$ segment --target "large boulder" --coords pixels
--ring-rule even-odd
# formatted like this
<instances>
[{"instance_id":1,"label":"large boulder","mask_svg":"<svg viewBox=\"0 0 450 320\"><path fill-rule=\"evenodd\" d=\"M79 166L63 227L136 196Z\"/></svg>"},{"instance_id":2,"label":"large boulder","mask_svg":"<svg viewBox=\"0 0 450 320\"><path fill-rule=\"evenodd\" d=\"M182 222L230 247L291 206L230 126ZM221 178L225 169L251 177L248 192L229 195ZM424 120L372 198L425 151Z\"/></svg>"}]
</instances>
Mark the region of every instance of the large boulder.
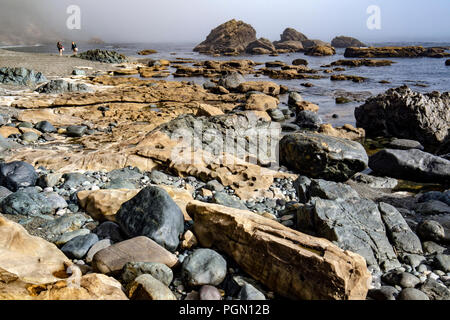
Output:
<instances>
[{"instance_id":1,"label":"large boulder","mask_svg":"<svg viewBox=\"0 0 450 320\"><path fill-rule=\"evenodd\" d=\"M33 85L45 82L47 81L46 77L40 72L36 72L32 70L24 68L12 68L4 67L0 69L0 83L6 84L19 85Z\"/></svg>"},{"instance_id":2,"label":"large boulder","mask_svg":"<svg viewBox=\"0 0 450 320\"><path fill-rule=\"evenodd\" d=\"M292 28L286 28L280 36L280 42L291 41L300 41L300 42L308 39L305 35Z\"/></svg>"},{"instance_id":3,"label":"large boulder","mask_svg":"<svg viewBox=\"0 0 450 320\"><path fill-rule=\"evenodd\" d=\"M323 41L322 40L312 39L308 39L306 40L302 40L302 44L305 50L310 49L319 46L324 46L331 47L331 44Z\"/></svg>"},{"instance_id":4,"label":"large boulder","mask_svg":"<svg viewBox=\"0 0 450 320\"><path fill-rule=\"evenodd\" d=\"M182 276L185 282L188 286L195 287L203 285L220 285L223 281L227 273L227 264L225 259L219 254L213 250L209 249L197 249L183 261L182 268Z\"/></svg>"},{"instance_id":5,"label":"large boulder","mask_svg":"<svg viewBox=\"0 0 450 320\"><path fill-rule=\"evenodd\" d=\"M152 239L162 246L171 251L175 251L178 246L180 236L184 230L184 217L182 211L165 190L154 186L149 186L140 191L137 195L122 205L116 216L116 220L123 230L129 237L146 236Z\"/></svg>"},{"instance_id":6,"label":"large boulder","mask_svg":"<svg viewBox=\"0 0 450 320\"><path fill-rule=\"evenodd\" d=\"M304 132L300 133L289 134L283 137L280 142L280 162L295 171L313 178L320 178L335 181L345 181L351 177L356 173L362 171L367 167L368 161L368 157L362 145L356 142L341 138L336 138L321 134Z\"/></svg>"},{"instance_id":7,"label":"large boulder","mask_svg":"<svg viewBox=\"0 0 450 320\"><path fill-rule=\"evenodd\" d=\"M293 52L298 52L303 51L304 48L302 42L300 41L281 41L283 42L277 41L279 42L274 42L274 45L276 49L280 51Z\"/></svg>"},{"instance_id":8,"label":"large boulder","mask_svg":"<svg viewBox=\"0 0 450 320\"><path fill-rule=\"evenodd\" d=\"M276 52L276 48L275 47L271 41L265 38L261 38L257 40L252 42L246 47L245 52L251 54L270 54Z\"/></svg>"},{"instance_id":9,"label":"large boulder","mask_svg":"<svg viewBox=\"0 0 450 320\"><path fill-rule=\"evenodd\" d=\"M250 212L197 201L193 201L188 205L187 210L194 218L194 231L202 246L209 248L213 246L233 258L243 270L270 289L287 298L312 300L317 299L365 299L371 277L366 267L364 259L360 256L351 252L340 249L327 240L312 237L291 229L271 220Z\"/></svg>"},{"instance_id":10,"label":"large boulder","mask_svg":"<svg viewBox=\"0 0 450 320\"><path fill-rule=\"evenodd\" d=\"M38 177L36 172L33 166L25 162L19 161L16 161L8 163L0 163L0 185L4 186L12 191L16 191L20 188L34 186L36 183Z\"/></svg>"},{"instance_id":11,"label":"large boulder","mask_svg":"<svg viewBox=\"0 0 450 320\"><path fill-rule=\"evenodd\" d=\"M320 45L318 46L311 47L307 49L306 50L305 55L314 56L328 56L336 54L336 52L334 48L330 46Z\"/></svg>"},{"instance_id":12,"label":"large boulder","mask_svg":"<svg viewBox=\"0 0 450 320\"><path fill-rule=\"evenodd\" d=\"M381 136L391 136L419 141L425 146L436 146L442 143L449 137L450 123L450 95L448 92L441 94L434 92L427 94L412 91L409 87L404 86L394 89L390 89L384 93L369 99L362 106L355 108L355 115L357 127L361 127L365 129L367 135L372 137Z\"/></svg>"},{"instance_id":13,"label":"large boulder","mask_svg":"<svg viewBox=\"0 0 450 320\"><path fill-rule=\"evenodd\" d=\"M337 37L336 37L332 40L331 45L336 48L340 48L357 47L366 47L366 45L357 39L356 39L352 37L343 36L339 36Z\"/></svg>"},{"instance_id":14,"label":"large boulder","mask_svg":"<svg viewBox=\"0 0 450 320\"><path fill-rule=\"evenodd\" d=\"M413 181L422 182L446 182L450 181L450 161L440 157L415 149L404 150L388 149L384 149L369 158L369 167L378 174L391 177Z\"/></svg>"},{"instance_id":15,"label":"large boulder","mask_svg":"<svg viewBox=\"0 0 450 320\"><path fill-rule=\"evenodd\" d=\"M257 41L255 29L250 25L243 22L233 19L212 30L211 32L204 41L194 48L194 51L204 53L213 54L217 53L222 54L238 54L243 53L250 42Z\"/></svg>"},{"instance_id":16,"label":"large boulder","mask_svg":"<svg viewBox=\"0 0 450 320\"><path fill-rule=\"evenodd\" d=\"M323 199L316 197L311 199L309 204L300 208L297 215L298 228L302 231L314 234L316 236L325 238L332 241L342 249L352 251L359 254L364 257L369 267L374 270L389 270L400 266L391 244L390 244L380 212L376 203L368 199L354 198L342 199L338 201L334 200Z\"/></svg>"}]
</instances>

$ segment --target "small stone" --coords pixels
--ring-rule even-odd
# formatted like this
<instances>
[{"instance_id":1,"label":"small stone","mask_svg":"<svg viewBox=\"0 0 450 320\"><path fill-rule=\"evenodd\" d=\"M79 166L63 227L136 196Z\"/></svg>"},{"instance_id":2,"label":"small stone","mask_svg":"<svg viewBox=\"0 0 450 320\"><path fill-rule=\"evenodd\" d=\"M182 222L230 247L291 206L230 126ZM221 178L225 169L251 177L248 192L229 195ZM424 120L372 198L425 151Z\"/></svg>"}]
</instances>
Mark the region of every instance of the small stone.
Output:
<instances>
[{"instance_id":1,"label":"small stone","mask_svg":"<svg viewBox=\"0 0 450 320\"><path fill-rule=\"evenodd\" d=\"M61 249L69 258L76 258L81 259L85 256L88 251L95 243L99 241L99 240L96 234L88 233L90 234L78 236L72 239L65 244Z\"/></svg>"},{"instance_id":2,"label":"small stone","mask_svg":"<svg viewBox=\"0 0 450 320\"><path fill-rule=\"evenodd\" d=\"M426 220L422 222L417 226L417 233L419 237L420 237L422 241L432 241L439 242L445 239L445 231L443 227L439 222L432 220Z\"/></svg>"},{"instance_id":3,"label":"small stone","mask_svg":"<svg viewBox=\"0 0 450 320\"><path fill-rule=\"evenodd\" d=\"M156 279L160 281L165 285L168 286L172 283L173 277L173 273L171 269L166 265L161 263L143 262L128 262L123 268L122 276L122 280L126 283L130 283L138 277L143 274L149 274Z\"/></svg>"},{"instance_id":4,"label":"small stone","mask_svg":"<svg viewBox=\"0 0 450 320\"><path fill-rule=\"evenodd\" d=\"M223 300L219 291L216 287L208 285L205 285L201 287L199 293L200 300L206 301L211 300Z\"/></svg>"},{"instance_id":5,"label":"small stone","mask_svg":"<svg viewBox=\"0 0 450 320\"><path fill-rule=\"evenodd\" d=\"M103 239L94 244L89 250L86 255L86 262L91 263L94 255L101 250L106 248L112 245L111 240L109 239Z\"/></svg>"},{"instance_id":6,"label":"small stone","mask_svg":"<svg viewBox=\"0 0 450 320\"><path fill-rule=\"evenodd\" d=\"M187 230L183 236L183 239L181 245L182 248L188 250L196 246L197 246L198 242L197 238L195 236L192 232L193 231Z\"/></svg>"},{"instance_id":7,"label":"small stone","mask_svg":"<svg viewBox=\"0 0 450 320\"><path fill-rule=\"evenodd\" d=\"M213 285L219 285L225 279L227 268L227 264L224 258L216 252L210 249L197 249L183 261L182 268L182 275L185 282L190 286Z\"/></svg>"},{"instance_id":8,"label":"small stone","mask_svg":"<svg viewBox=\"0 0 450 320\"><path fill-rule=\"evenodd\" d=\"M144 274L137 277L131 285L129 291L129 298L133 300L177 300L175 296L168 287L158 280L149 274Z\"/></svg>"},{"instance_id":9,"label":"small stone","mask_svg":"<svg viewBox=\"0 0 450 320\"><path fill-rule=\"evenodd\" d=\"M435 256L434 263L435 267L444 272L450 272L450 255L440 253Z\"/></svg>"},{"instance_id":10,"label":"small stone","mask_svg":"<svg viewBox=\"0 0 450 320\"><path fill-rule=\"evenodd\" d=\"M266 298L263 293L258 290L253 286L251 284L245 283L240 291L238 295L238 299L241 300L266 300Z\"/></svg>"},{"instance_id":11,"label":"small stone","mask_svg":"<svg viewBox=\"0 0 450 320\"><path fill-rule=\"evenodd\" d=\"M398 297L399 300L430 300L426 294L419 290L414 288L406 288L401 291Z\"/></svg>"}]
</instances>

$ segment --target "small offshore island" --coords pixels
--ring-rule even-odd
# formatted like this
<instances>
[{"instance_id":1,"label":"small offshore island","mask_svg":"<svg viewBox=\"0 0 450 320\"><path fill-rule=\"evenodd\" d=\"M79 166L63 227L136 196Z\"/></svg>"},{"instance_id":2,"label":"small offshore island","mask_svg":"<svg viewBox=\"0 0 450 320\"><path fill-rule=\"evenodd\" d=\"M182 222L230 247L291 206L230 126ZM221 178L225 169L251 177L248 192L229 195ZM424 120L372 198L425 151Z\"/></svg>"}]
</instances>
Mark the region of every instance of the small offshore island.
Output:
<instances>
[{"instance_id":1,"label":"small offshore island","mask_svg":"<svg viewBox=\"0 0 450 320\"><path fill-rule=\"evenodd\" d=\"M389 87L378 95L345 92L334 97L337 106L354 102L354 122L338 126L326 123L318 113L322 105L305 100L299 90L292 90L291 83L314 89L314 81L365 83L371 80L357 73L363 68L386 68L386 74L401 59L427 59L450 66L449 47L369 47L355 38L339 36L330 43L310 38L291 28L284 30L278 42L258 37L251 25L233 19L215 28L193 51L211 56L210 60L198 60L172 55L164 59L150 59L157 51L151 48L131 57L106 49L89 50L73 56L0 50L0 300L128 300L254 300L277 299L310 300L450 300L450 92L425 92L407 86ZM345 50L344 57L316 69L308 60L324 56L335 57L337 50ZM265 63L253 61L251 57L288 57L300 53L291 63L272 59Z\"/></svg>"}]
</instances>

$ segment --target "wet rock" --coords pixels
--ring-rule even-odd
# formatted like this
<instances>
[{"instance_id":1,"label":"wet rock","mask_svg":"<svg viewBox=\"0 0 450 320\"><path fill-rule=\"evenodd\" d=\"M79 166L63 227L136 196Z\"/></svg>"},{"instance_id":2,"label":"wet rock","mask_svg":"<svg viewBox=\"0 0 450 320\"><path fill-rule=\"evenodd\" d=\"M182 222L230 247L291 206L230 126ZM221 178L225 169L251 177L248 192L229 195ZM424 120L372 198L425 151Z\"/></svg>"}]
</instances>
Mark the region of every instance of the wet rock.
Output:
<instances>
[{"instance_id":1,"label":"wet rock","mask_svg":"<svg viewBox=\"0 0 450 320\"><path fill-rule=\"evenodd\" d=\"M341 66L358 67L363 66L372 67L389 66L393 64L394 62L389 60L369 59L360 59L354 60L346 59L344 60L339 60L331 63L331 66Z\"/></svg>"},{"instance_id":2,"label":"wet rock","mask_svg":"<svg viewBox=\"0 0 450 320\"><path fill-rule=\"evenodd\" d=\"M450 117L450 96L448 93L438 94L431 93L425 94L414 92L406 86L393 89L390 89L384 93L372 98L368 99L365 104L355 109L355 117L357 121L357 126L365 129L368 136L394 136L400 138L416 140L426 147L441 144L448 136Z\"/></svg>"},{"instance_id":3,"label":"wet rock","mask_svg":"<svg viewBox=\"0 0 450 320\"><path fill-rule=\"evenodd\" d=\"M223 77L219 80L219 85L224 87L229 90L235 90L242 84L246 82L245 78L239 73L238 72L235 72Z\"/></svg>"},{"instance_id":4,"label":"wet rock","mask_svg":"<svg viewBox=\"0 0 450 320\"><path fill-rule=\"evenodd\" d=\"M367 167L368 159L367 155L363 147L359 143L344 139L331 137L322 134L308 133L295 133L284 136L280 142L280 161L289 168L307 176L341 182L345 181L356 173L362 171Z\"/></svg>"},{"instance_id":5,"label":"wet rock","mask_svg":"<svg viewBox=\"0 0 450 320\"><path fill-rule=\"evenodd\" d=\"M90 234L78 236L72 239L65 244L60 250L65 253L69 258L82 259L87 253L92 246L99 241L97 235L92 233L88 233Z\"/></svg>"},{"instance_id":6,"label":"wet rock","mask_svg":"<svg viewBox=\"0 0 450 320\"><path fill-rule=\"evenodd\" d=\"M417 181L418 182L444 182L450 180L450 161L416 149L404 150L385 149L370 157L369 162L369 167L378 174L401 179Z\"/></svg>"},{"instance_id":7,"label":"wet rock","mask_svg":"<svg viewBox=\"0 0 450 320\"><path fill-rule=\"evenodd\" d=\"M182 276L186 284L190 286L213 285L218 285L222 283L225 278L227 271L227 264L224 258L216 252L210 249L197 249L183 261L182 268Z\"/></svg>"},{"instance_id":8,"label":"wet rock","mask_svg":"<svg viewBox=\"0 0 450 320\"><path fill-rule=\"evenodd\" d=\"M286 120L286 118L283 112L279 109L272 109L267 111L272 120L273 121L278 122L282 122Z\"/></svg>"},{"instance_id":9,"label":"wet rock","mask_svg":"<svg viewBox=\"0 0 450 320\"><path fill-rule=\"evenodd\" d=\"M69 92L91 92L93 91L90 87L85 84L81 83L74 83L68 82L64 80L51 80L51 81L41 86L34 91L41 93L42 94L59 94Z\"/></svg>"},{"instance_id":10,"label":"wet rock","mask_svg":"<svg viewBox=\"0 0 450 320\"><path fill-rule=\"evenodd\" d=\"M351 179L356 182L362 184L366 185L371 188L380 189L391 189L395 188L398 184L398 182L396 179L385 177L379 177L365 174L361 173L356 173Z\"/></svg>"},{"instance_id":11,"label":"wet rock","mask_svg":"<svg viewBox=\"0 0 450 320\"><path fill-rule=\"evenodd\" d=\"M414 288L404 288L400 293L398 297L398 300L430 300L426 294L419 290Z\"/></svg>"},{"instance_id":12,"label":"wet rock","mask_svg":"<svg viewBox=\"0 0 450 320\"><path fill-rule=\"evenodd\" d=\"M116 64L123 63L128 61L127 57L114 51L110 51L104 50L97 49L93 50L89 50L85 52L78 54L77 57L82 59L101 62L106 63L112 63Z\"/></svg>"},{"instance_id":13,"label":"wet rock","mask_svg":"<svg viewBox=\"0 0 450 320\"><path fill-rule=\"evenodd\" d=\"M370 200L359 198L353 198L340 201L312 198L311 204L301 208L297 214L297 220L300 230L311 233L311 229L317 236L323 237L337 244L340 248L354 252L359 254L365 258L368 266L376 270L390 270L400 266L396 256L387 236L385 228L377 204Z\"/></svg>"},{"instance_id":14,"label":"wet rock","mask_svg":"<svg viewBox=\"0 0 450 320\"><path fill-rule=\"evenodd\" d=\"M211 32L204 41L194 48L194 51L203 53L214 54L239 54L244 52L249 43L256 41L256 32L251 25L233 19L212 30Z\"/></svg>"},{"instance_id":15,"label":"wet rock","mask_svg":"<svg viewBox=\"0 0 450 320\"><path fill-rule=\"evenodd\" d=\"M177 264L178 260L175 256L152 240L146 237L141 236L120 242L101 250L94 255L92 263L94 270L98 271L105 274L117 274L122 270L126 263L133 262L147 262L162 263L166 265L170 268Z\"/></svg>"},{"instance_id":16,"label":"wet rock","mask_svg":"<svg viewBox=\"0 0 450 320\"><path fill-rule=\"evenodd\" d=\"M418 198L418 202L420 203L427 202L431 200L436 200L448 204L446 205L450 205L450 190L443 192L436 191L432 191L424 193Z\"/></svg>"},{"instance_id":17,"label":"wet rock","mask_svg":"<svg viewBox=\"0 0 450 320\"><path fill-rule=\"evenodd\" d=\"M306 66L308 65L308 61L304 59L297 59L293 60L292 64L296 66L298 65L302 65Z\"/></svg>"},{"instance_id":18,"label":"wet rock","mask_svg":"<svg viewBox=\"0 0 450 320\"><path fill-rule=\"evenodd\" d=\"M278 52L301 52L305 50L301 41L295 41L292 40L288 41L277 41L273 43Z\"/></svg>"},{"instance_id":19,"label":"wet rock","mask_svg":"<svg viewBox=\"0 0 450 320\"><path fill-rule=\"evenodd\" d=\"M322 120L320 116L315 112L313 112L308 110L298 111L295 122L299 127L303 129L318 130L322 124Z\"/></svg>"},{"instance_id":20,"label":"wet rock","mask_svg":"<svg viewBox=\"0 0 450 320\"><path fill-rule=\"evenodd\" d=\"M139 276L143 274L149 274L156 279L160 281L165 285L168 286L172 283L173 277L173 273L171 269L164 264L160 263L144 262L130 262L125 264L123 268L122 276L122 280L127 284L132 282Z\"/></svg>"},{"instance_id":21,"label":"wet rock","mask_svg":"<svg viewBox=\"0 0 450 320\"><path fill-rule=\"evenodd\" d=\"M46 77L40 72L36 72L32 70L21 67L15 68L4 67L0 69L0 83L6 84L19 85L23 85L27 86L42 83L47 81Z\"/></svg>"},{"instance_id":22,"label":"wet rock","mask_svg":"<svg viewBox=\"0 0 450 320\"><path fill-rule=\"evenodd\" d=\"M179 238L184 230L184 217L182 212L166 191L160 188L151 186L143 189L134 197L130 200L124 203L116 215L116 220L124 232L130 237L134 237L143 235L152 239L164 247L171 251L175 251L179 243Z\"/></svg>"},{"instance_id":23,"label":"wet rock","mask_svg":"<svg viewBox=\"0 0 450 320\"><path fill-rule=\"evenodd\" d=\"M144 274L137 277L133 282L130 287L129 292L129 296L131 300L164 300L162 301L171 300L177 300L174 294L170 290L167 286L166 286L160 281L156 279L149 274Z\"/></svg>"},{"instance_id":24,"label":"wet rock","mask_svg":"<svg viewBox=\"0 0 450 320\"><path fill-rule=\"evenodd\" d=\"M331 43L332 46L338 48L358 47L366 47L366 45L357 39L352 37L344 36L338 36L333 39Z\"/></svg>"},{"instance_id":25,"label":"wet rock","mask_svg":"<svg viewBox=\"0 0 450 320\"><path fill-rule=\"evenodd\" d=\"M20 188L34 186L36 183L38 177L36 172L33 166L25 162L17 161L7 163L0 163L0 185L5 187L12 191L16 191Z\"/></svg>"},{"instance_id":26,"label":"wet rock","mask_svg":"<svg viewBox=\"0 0 450 320\"><path fill-rule=\"evenodd\" d=\"M366 268L364 260L360 256L350 252L341 250L326 240L308 236L248 211L238 210L217 205L203 203L198 201L193 201L188 205L187 210L195 222L194 229L201 245L207 247L213 246L232 257L248 274L257 279L271 290L285 297L296 299L364 299L367 293L370 275Z\"/></svg>"}]
</instances>

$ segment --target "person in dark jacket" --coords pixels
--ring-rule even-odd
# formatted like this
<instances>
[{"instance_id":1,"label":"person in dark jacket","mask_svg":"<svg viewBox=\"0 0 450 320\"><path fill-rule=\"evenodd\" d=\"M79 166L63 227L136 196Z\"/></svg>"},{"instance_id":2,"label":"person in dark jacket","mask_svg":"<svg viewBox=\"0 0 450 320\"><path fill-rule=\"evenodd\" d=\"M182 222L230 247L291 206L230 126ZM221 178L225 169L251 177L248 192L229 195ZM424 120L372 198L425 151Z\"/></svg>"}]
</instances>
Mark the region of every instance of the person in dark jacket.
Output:
<instances>
[{"instance_id":1,"label":"person in dark jacket","mask_svg":"<svg viewBox=\"0 0 450 320\"><path fill-rule=\"evenodd\" d=\"M72 42L72 50L74 54L77 54L78 50L78 48L75 42Z\"/></svg>"},{"instance_id":2,"label":"person in dark jacket","mask_svg":"<svg viewBox=\"0 0 450 320\"><path fill-rule=\"evenodd\" d=\"M64 48L61 42L58 42L57 45L58 50L61 57L63 54Z\"/></svg>"}]
</instances>

